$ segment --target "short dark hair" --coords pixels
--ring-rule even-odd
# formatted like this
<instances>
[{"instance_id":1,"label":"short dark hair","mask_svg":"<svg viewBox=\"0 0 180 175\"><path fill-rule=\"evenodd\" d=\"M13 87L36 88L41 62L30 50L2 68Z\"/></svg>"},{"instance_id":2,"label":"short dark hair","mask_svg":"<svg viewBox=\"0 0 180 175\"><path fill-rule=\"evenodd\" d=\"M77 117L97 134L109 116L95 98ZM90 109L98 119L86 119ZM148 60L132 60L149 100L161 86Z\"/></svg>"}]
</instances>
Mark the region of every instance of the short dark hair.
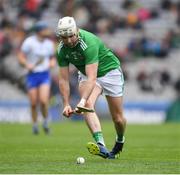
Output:
<instances>
[{"instance_id":1,"label":"short dark hair","mask_svg":"<svg viewBox=\"0 0 180 175\"><path fill-rule=\"evenodd\" d=\"M34 26L34 30L35 32L39 32L43 30L48 28L48 27L47 23L43 21L41 21L37 22Z\"/></svg>"}]
</instances>

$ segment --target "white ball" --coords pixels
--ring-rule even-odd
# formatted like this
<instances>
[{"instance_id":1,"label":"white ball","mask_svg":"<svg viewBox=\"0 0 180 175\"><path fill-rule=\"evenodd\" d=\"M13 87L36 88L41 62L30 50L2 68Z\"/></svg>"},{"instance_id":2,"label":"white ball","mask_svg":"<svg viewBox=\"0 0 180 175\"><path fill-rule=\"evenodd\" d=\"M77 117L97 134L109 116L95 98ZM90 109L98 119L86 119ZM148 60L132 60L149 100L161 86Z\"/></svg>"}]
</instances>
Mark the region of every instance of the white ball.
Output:
<instances>
[{"instance_id":1,"label":"white ball","mask_svg":"<svg viewBox=\"0 0 180 175\"><path fill-rule=\"evenodd\" d=\"M78 157L77 160L77 164L84 164L85 163L85 159L82 157Z\"/></svg>"}]
</instances>

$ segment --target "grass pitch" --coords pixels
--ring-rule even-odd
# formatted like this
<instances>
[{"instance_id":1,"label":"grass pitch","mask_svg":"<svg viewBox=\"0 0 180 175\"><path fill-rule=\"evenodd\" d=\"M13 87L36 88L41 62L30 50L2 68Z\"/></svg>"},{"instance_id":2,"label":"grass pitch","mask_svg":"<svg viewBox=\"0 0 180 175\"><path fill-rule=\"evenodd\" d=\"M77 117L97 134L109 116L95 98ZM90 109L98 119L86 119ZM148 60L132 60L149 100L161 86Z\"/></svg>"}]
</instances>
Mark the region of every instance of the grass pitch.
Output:
<instances>
[{"instance_id":1,"label":"grass pitch","mask_svg":"<svg viewBox=\"0 0 180 175\"><path fill-rule=\"evenodd\" d=\"M65 174L72 173L70 174L80 173L84 174L91 173L138 173L149 173L153 174L158 173L180 173L180 124L149 125L128 125L126 135L126 143L120 160L105 160L99 157L90 155L86 149L86 143L89 141L93 141L89 132L84 122L63 122L61 123L51 124L52 132L51 136L47 136L41 131L40 135L36 136L31 134L31 125L13 124L0 124L0 173L61 173ZM102 123L105 138L108 148L111 149L114 142L114 129L111 121L107 121ZM79 155L86 159L86 163L81 165L76 165L76 159Z\"/></svg>"}]
</instances>

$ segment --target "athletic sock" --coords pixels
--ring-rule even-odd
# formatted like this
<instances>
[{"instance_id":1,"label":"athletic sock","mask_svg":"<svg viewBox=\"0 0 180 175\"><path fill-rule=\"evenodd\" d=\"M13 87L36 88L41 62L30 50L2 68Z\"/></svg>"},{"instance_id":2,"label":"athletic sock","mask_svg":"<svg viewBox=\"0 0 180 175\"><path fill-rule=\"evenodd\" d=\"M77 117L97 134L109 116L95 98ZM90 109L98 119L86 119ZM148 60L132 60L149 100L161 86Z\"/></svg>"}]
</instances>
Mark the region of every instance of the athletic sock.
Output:
<instances>
[{"instance_id":1,"label":"athletic sock","mask_svg":"<svg viewBox=\"0 0 180 175\"><path fill-rule=\"evenodd\" d=\"M39 130L38 128L38 124L37 123L33 123L32 130L34 134L38 134Z\"/></svg>"},{"instance_id":2,"label":"athletic sock","mask_svg":"<svg viewBox=\"0 0 180 175\"><path fill-rule=\"evenodd\" d=\"M99 143L105 146L103 135L101 131L93 133L93 137L97 144L98 143Z\"/></svg>"},{"instance_id":3,"label":"athletic sock","mask_svg":"<svg viewBox=\"0 0 180 175\"><path fill-rule=\"evenodd\" d=\"M117 135L116 138L116 142L120 143L124 143L125 141L125 137L122 135Z\"/></svg>"},{"instance_id":4,"label":"athletic sock","mask_svg":"<svg viewBox=\"0 0 180 175\"><path fill-rule=\"evenodd\" d=\"M38 124L37 123L33 123L33 129L38 129Z\"/></svg>"},{"instance_id":5,"label":"athletic sock","mask_svg":"<svg viewBox=\"0 0 180 175\"><path fill-rule=\"evenodd\" d=\"M43 123L43 127L46 128L48 128L48 119L46 119L48 118L44 119Z\"/></svg>"}]
</instances>

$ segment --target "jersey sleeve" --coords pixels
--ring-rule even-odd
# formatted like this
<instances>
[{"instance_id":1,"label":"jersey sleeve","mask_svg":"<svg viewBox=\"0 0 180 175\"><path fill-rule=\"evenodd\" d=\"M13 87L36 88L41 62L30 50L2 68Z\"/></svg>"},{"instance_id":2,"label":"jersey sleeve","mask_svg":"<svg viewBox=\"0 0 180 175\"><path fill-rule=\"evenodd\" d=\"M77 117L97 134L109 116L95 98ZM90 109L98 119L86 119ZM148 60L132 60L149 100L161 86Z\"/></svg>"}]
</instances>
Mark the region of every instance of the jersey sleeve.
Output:
<instances>
[{"instance_id":1,"label":"jersey sleeve","mask_svg":"<svg viewBox=\"0 0 180 175\"><path fill-rule=\"evenodd\" d=\"M56 56L58 64L60 67L65 67L69 66L69 61L65 59L64 55L62 51L58 51L57 49L56 54Z\"/></svg>"},{"instance_id":2,"label":"jersey sleeve","mask_svg":"<svg viewBox=\"0 0 180 175\"><path fill-rule=\"evenodd\" d=\"M21 47L21 51L25 53L26 54L28 54L30 52L31 48L31 43L29 38L28 38L26 39L25 39Z\"/></svg>"},{"instance_id":3,"label":"jersey sleeve","mask_svg":"<svg viewBox=\"0 0 180 175\"><path fill-rule=\"evenodd\" d=\"M99 61L98 57L99 47L97 45L94 45L90 46L84 51L85 61L86 66L87 64L91 64L95 63Z\"/></svg>"}]
</instances>

